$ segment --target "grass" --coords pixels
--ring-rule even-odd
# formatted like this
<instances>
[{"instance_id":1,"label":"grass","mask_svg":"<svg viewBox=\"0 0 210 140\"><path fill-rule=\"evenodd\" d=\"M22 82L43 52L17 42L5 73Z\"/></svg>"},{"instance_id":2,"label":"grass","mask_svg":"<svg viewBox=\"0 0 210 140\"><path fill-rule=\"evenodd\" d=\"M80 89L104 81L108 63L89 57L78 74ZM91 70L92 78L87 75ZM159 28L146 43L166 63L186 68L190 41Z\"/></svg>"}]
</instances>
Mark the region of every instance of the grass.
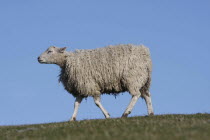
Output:
<instances>
[{"instance_id":1,"label":"grass","mask_svg":"<svg viewBox=\"0 0 210 140\"><path fill-rule=\"evenodd\" d=\"M210 140L210 114L203 114L185 115L179 114L181 115L162 115L147 117L132 117L124 119L119 118L104 120L86 120L75 122L63 122L59 123L39 124L33 125L11 126L0 126L0 140L8 139L9 140L76 140L80 139L89 140L106 140L104 139L113 140L138 140L136 139L149 140L153 139L157 140Z\"/></svg>"}]
</instances>

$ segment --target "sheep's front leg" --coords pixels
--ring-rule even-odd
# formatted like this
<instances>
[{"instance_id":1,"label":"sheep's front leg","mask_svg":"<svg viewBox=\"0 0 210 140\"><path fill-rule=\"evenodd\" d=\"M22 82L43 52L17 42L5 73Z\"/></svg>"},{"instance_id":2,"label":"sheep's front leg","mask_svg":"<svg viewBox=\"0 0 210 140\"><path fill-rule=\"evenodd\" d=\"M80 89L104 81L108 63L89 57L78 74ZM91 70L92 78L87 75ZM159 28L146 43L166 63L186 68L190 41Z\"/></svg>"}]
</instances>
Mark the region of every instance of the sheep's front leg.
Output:
<instances>
[{"instance_id":1,"label":"sheep's front leg","mask_svg":"<svg viewBox=\"0 0 210 140\"><path fill-rule=\"evenodd\" d=\"M103 113L105 117L106 118L110 118L110 115L109 114L102 105L100 101L100 99L101 99L99 95L93 97L96 105L100 108Z\"/></svg>"},{"instance_id":2,"label":"sheep's front leg","mask_svg":"<svg viewBox=\"0 0 210 140\"><path fill-rule=\"evenodd\" d=\"M80 96L76 97L76 99L74 105L74 111L72 116L70 120L71 121L76 121L76 118L78 111L79 106L83 98Z\"/></svg>"}]
</instances>

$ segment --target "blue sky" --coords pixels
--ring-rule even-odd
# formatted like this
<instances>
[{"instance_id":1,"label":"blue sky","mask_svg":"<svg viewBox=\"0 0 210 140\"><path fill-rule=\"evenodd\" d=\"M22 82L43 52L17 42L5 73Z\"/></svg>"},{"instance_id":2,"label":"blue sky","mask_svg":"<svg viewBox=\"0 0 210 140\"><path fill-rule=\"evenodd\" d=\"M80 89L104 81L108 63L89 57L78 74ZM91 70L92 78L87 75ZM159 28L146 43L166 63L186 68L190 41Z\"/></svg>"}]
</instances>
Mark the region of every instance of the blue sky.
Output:
<instances>
[{"instance_id":1,"label":"blue sky","mask_svg":"<svg viewBox=\"0 0 210 140\"><path fill-rule=\"evenodd\" d=\"M4 1L0 1L0 41L1 45L0 58L1 67L0 72L0 125L11 125L41 123L66 121L70 119L73 111L74 98L64 90L63 86L58 83L59 68L55 65L42 65L37 62L37 57L51 45L62 47L67 46L69 52L78 49L92 49L109 45L122 44L143 44L149 47L151 52L153 63L152 83L151 92L155 114L204 113L210 113L210 61L210 15L210 1L206 0L163 0L159 1L141 0L109 0L103 1L91 0L87 1L77 0L40 0L32 1L22 0L14 1L10 0ZM111 117L120 117L128 104L131 97L127 92L116 97L104 95L102 97L102 103L111 115ZM83 101L79 109L78 120L89 119L104 118L103 114L95 105L92 98ZM134 109L130 116L142 116L147 114L146 107L144 101L140 99Z\"/></svg>"}]
</instances>

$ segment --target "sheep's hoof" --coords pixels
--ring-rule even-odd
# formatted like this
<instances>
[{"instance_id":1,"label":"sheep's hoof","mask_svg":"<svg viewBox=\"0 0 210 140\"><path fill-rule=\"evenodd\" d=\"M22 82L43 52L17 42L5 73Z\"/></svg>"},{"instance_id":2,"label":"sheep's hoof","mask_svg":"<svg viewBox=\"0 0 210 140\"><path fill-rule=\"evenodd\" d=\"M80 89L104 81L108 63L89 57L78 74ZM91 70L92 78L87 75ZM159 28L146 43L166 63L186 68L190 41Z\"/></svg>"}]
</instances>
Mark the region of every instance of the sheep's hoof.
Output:
<instances>
[{"instance_id":1,"label":"sheep's hoof","mask_svg":"<svg viewBox=\"0 0 210 140\"><path fill-rule=\"evenodd\" d=\"M109 114L105 115L105 118L108 119L110 118L110 114L108 113Z\"/></svg>"},{"instance_id":2,"label":"sheep's hoof","mask_svg":"<svg viewBox=\"0 0 210 140\"><path fill-rule=\"evenodd\" d=\"M76 121L76 118L74 117L70 119L70 122L72 122Z\"/></svg>"},{"instance_id":3,"label":"sheep's hoof","mask_svg":"<svg viewBox=\"0 0 210 140\"><path fill-rule=\"evenodd\" d=\"M124 114L120 117L123 118L127 118L129 114Z\"/></svg>"},{"instance_id":4,"label":"sheep's hoof","mask_svg":"<svg viewBox=\"0 0 210 140\"><path fill-rule=\"evenodd\" d=\"M154 115L153 111L152 113L149 113L149 116L154 116Z\"/></svg>"}]
</instances>

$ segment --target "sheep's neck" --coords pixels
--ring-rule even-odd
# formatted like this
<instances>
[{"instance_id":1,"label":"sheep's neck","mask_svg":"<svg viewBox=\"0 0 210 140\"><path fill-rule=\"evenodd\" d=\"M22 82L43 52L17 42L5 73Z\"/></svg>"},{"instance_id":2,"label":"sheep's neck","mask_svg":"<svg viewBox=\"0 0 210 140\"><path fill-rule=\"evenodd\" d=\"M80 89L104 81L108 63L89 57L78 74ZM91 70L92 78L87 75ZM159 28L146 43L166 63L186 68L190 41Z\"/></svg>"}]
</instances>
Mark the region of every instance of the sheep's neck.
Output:
<instances>
[{"instance_id":1,"label":"sheep's neck","mask_svg":"<svg viewBox=\"0 0 210 140\"><path fill-rule=\"evenodd\" d=\"M64 55L62 56L58 56L57 61L56 59L56 64L60 66L62 68L64 68L66 63L66 56Z\"/></svg>"}]
</instances>

